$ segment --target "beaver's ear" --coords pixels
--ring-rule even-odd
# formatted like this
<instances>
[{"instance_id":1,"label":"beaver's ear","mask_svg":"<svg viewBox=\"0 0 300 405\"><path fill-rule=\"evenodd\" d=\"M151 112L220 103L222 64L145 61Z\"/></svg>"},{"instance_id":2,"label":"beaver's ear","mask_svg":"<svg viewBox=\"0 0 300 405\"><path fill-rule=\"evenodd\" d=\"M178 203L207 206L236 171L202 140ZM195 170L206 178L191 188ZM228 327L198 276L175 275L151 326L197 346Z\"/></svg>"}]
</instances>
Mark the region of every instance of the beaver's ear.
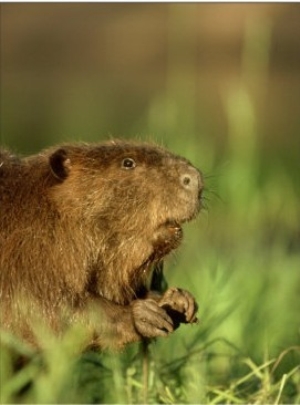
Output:
<instances>
[{"instance_id":1,"label":"beaver's ear","mask_svg":"<svg viewBox=\"0 0 300 405\"><path fill-rule=\"evenodd\" d=\"M70 171L71 165L71 161L66 150L62 148L61 148L57 150L50 156L49 161L51 171L54 176L58 179L62 181L62 180L66 179Z\"/></svg>"}]
</instances>

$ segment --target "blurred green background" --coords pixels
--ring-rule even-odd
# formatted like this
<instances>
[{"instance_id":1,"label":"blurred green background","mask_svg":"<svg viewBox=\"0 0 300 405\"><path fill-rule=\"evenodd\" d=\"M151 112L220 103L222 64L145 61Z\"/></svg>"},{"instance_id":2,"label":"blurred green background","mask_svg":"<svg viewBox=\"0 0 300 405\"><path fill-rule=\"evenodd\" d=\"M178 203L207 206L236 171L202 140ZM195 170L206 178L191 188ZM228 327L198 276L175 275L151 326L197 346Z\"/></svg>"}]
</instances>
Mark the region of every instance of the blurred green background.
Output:
<instances>
[{"instance_id":1,"label":"blurred green background","mask_svg":"<svg viewBox=\"0 0 300 405\"><path fill-rule=\"evenodd\" d=\"M64 141L99 141L113 137L153 140L188 158L204 172L206 185L205 209L196 222L185 226L185 244L167 261L166 275L168 282L191 290L199 301L199 326L182 328L167 340L161 339L151 348L155 374L150 385L151 401L172 402L300 402L300 203L300 50L300 5L296 3L269 3L111 4L107 3L23 4L5 4L1 3L1 144L22 154L33 153L46 146ZM125 378L117 375L113 381L121 387L115 397L118 401L139 402L137 370L132 359ZM44 397L41 388L30 400L59 402L63 396ZM122 394L124 380L128 389Z\"/></svg>"},{"instance_id":2,"label":"blurred green background","mask_svg":"<svg viewBox=\"0 0 300 405\"><path fill-rule=\"evenodd\" d=\"M201 142L212 144L221 153L228 143L228 114L224 103L233 89L241 85L245 86L256 118L258 142L265 155L288 156L287 160L296 159L299 148L300 58L299 48L300 26L300 8L298 4L72 4L1 4L1 141L26 152L36 150L48 144L66 139L96 140L110 136L126 136L153 137L168 143L184 141L200 149Z\"/></svg>"}]
</instances>

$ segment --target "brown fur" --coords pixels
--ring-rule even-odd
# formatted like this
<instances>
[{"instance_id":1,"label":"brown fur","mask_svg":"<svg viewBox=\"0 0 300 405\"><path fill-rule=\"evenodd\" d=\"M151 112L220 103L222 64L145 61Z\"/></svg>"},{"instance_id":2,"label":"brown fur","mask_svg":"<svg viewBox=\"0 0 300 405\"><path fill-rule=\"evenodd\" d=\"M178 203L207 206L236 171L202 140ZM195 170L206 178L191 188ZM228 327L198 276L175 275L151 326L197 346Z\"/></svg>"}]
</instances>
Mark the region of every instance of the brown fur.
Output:
<instances>
[{"instance_id":1,"label":"brown fur","mask_svg":"<svg viewBox=\"0 0 300 405\"><path fill-rule=\"evenodd\" d=\"M174 330L176 322L168 308L184 315L182 322L193 322L197 308L194 298L184 290L170 289L161 297L146 290L146 283L153 266L179 245L182 235L180 224L193 218L199 212L202 182L200 173L185 159L171 154L160 147L130 142L114 141L102 144L71 144L49 149L27 158L14 157L8 151L0 151L0 271L1 327L13 331L29 341L36 343L29 319L37 315L57 333L63 330L64 323L81 322L90 330L96 345L115 347L146 338L166 335ZM135 167L128 167L133 162Z\"/></svg>"}]
</instances>

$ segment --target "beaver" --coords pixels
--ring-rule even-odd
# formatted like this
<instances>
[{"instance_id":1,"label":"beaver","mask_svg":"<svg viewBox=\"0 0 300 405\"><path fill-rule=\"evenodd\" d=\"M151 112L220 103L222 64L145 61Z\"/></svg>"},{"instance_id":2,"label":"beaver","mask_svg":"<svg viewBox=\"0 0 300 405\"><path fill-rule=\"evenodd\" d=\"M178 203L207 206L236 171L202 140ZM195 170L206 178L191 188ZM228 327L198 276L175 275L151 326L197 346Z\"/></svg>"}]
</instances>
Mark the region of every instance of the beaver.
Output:
<instances>
[{"instance_id":1,"label":"beaver","mask_svg":"<svg viewBox=\"0 0 300 405\"><path fill-rule=\"evenodd\" d=\"M89 344L102 348L120 348L129 343L169 335L182 323L192 323L196 321L197 303L190 292L177 288L170 288L160 293L149 288L149 278L165 257L179 246L183 236L182 224L195 218L200 209L203 186L202 174L187 159L175 155L160 146L132 141L115 140L96 144L75 143L59 145L27 157L18 157L5 150L0 150L0 282L1 328L16 334L33 345L39 345L34 330L34 320L46 325L59 336L68 325L80 323L89 331Z\"/></svg>"}]
</instances>

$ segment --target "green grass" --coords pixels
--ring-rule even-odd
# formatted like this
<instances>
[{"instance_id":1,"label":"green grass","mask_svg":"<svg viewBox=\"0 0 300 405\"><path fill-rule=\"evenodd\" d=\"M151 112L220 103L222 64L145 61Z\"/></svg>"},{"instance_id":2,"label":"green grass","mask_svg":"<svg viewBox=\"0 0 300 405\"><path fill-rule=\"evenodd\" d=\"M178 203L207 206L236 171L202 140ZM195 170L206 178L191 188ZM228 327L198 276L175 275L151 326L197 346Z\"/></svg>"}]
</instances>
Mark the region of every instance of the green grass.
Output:
<instances>
[{"instance_id":1,"label":"green grass","mask_svg":"<svg viewBox=\"0 0 300 405\"><path fill-rule=\"evenodd\" d=\"M185 227L185 241L179 251L167 260L166 276L170 284L189 289L199 299L199 325L183 326L167 339L160 339L150 345L148 354L143 353L139 345L133 345L122 353L92 353L78 354L83 331L70 330L61 343L51 337L42 337L45 349L42 359L34 355L28 365L16 374L12 372L12 357L6 348L12 345L19 353L28 352L26 346L6 336L6 345L2 345L0 358L1 376L1 403L142 403L299 403L300 399L300 299L300 259L298 227L299 221L299 198L293 180L283 168L275 165L261 180L256 157L258 145L251 140L253 153L246 157L242 149L227 151L221 175L207 179L207 208L198 219ZM20 395L20 389L30 381L32 385ZM201 151L197 158L201 162Z\"/></svg>"}]
</instances>

